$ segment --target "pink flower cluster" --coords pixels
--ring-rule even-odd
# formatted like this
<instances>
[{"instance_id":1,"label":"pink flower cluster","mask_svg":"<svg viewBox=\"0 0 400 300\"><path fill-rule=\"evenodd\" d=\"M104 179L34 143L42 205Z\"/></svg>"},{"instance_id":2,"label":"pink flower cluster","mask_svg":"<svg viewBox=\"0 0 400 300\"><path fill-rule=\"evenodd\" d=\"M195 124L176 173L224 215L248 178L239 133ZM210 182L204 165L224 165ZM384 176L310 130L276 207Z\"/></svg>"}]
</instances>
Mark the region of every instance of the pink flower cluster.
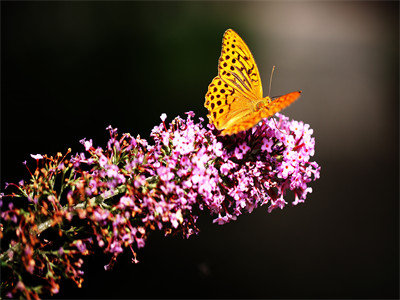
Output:
<instances>
[{"instance_id":1,"label":"pink flower cluster","mask_svg":"<svg viewBox=\"0 0 400 300\"><path fill-rule=\"evenodd\" d=\"M304 201L308 192L313 190L306 185L311 181L319 178L320 167L314 162L309 162L314 153L315 142L309 125L295 121L289 121L287 117L280 114L275 115L278 119L264 120L257 126L246 132L240 133L234 136L219 136L215 129L212 125L208 125L209 131L202 127L201 123L195 123L192 119L194 113L188 113L187 121L176 117L169 129L163 123L153 129L152 134L156 145L147 148L151 154L149 161L156 169L151 175L158 175L160 179L160 197L176 198L174 203L175 207L183 210L187 209L191 210L194 205L198 205L200 209L207 208L212 213L219 216L213 221L222 224L235 219L244 212L250 212L259 205L269 204L269 212L278 207L283 208L287 202L283 199L288 189L294 192L294 205Z\"/></svg>"},{"instance_id":2,"label":"pink flower cluster","mask_svg":"<svg viewBox=\"0 0 400 300\"><path fill-rule=\"evenodd\" d=\"M59 155L55 158L39 155L31 156L38 162L30 183L21 182L17 187L17 192L2 197L25 197L30 206L29 213L12 205L1 211L2 226L15 229L11 243L14 249L2 252L2 258L13 256L14 260L24 255L18 250L39 248L44 243L38 235L30 239L25 238L50 228L59 228L59 236L68 236L68 242L55 251L46 246L39 257L32 252L27 262L20 262L30 274L37 272L49 274L45 261L57 261L58 265L68 262L64 267L69 270L72 279L80 284L83 273L80 269L79 256L88 255L95 243L106 253L112 253L112 261L106 268L111 267L117 256L127 247L133 252L133 262L137 262L135 249L143 247L150 230L161 230L166 234L180 232L186 237L198 232L196 225L198 207L215 216L214 223L224 224L262 205L268 205L269 212L278 207L282 209L286 205L288 190L294 193L293 205L301 203L312 190L307 184L319 177L320 168L317 163L310 160L314 153L315 142L309 125L289 119L281 114L276 114L276 118L265 120L250 130L231 136L220 136L212 124L203 128L202 121L194 122L194 112L188 112L185 120L177 116L170 124L166 124L166 114L161 115L161 124L152 128L151 137L154 142L150 144L146 140L126 134L119 137L116 129L109 127L110 137L106 148L94 147L92 140L80 140L86 151L73 156L69 161ZM60 276L52 275L49 290L58 292L58 283L54 280ZM60 190L56 190L54 183L57 177L62 177ZM38 289L28 289L24 283L25 296ZM14 284L14 292L24 284L20 281ZM48 220L41 225L35 220ZM63 267L59 268L50 272L59 272ZM81 229L71 232L72 227Z\"/></svg>"}]
</instances>

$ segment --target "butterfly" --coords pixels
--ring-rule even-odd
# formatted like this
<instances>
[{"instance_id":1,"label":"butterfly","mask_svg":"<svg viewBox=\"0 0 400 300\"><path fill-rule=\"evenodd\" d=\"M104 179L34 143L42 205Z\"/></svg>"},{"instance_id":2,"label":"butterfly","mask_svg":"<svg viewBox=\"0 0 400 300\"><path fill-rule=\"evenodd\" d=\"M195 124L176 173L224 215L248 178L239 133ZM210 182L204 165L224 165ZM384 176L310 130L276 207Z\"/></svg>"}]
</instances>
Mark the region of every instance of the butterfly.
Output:
<instances>
[{"instance_id":1,"label":"butterfly","mask_svg":"<svg viewBox=\"0 0 400 300\"><path fill-rule=\"evenodd\" d=\"M231 29L227 29L223 37L221 55L219 59L218 70L218 75L212 81L208 87L204 105L209 111L208 117L211 123L219 130L221 130L221 135L232 135L250 129L263 119L272 116L299 98L301 91L297 91L278 97L263 97L262 85L259 72L255 61L247 45L237 33Z\"/></svg>"}]
</instances>

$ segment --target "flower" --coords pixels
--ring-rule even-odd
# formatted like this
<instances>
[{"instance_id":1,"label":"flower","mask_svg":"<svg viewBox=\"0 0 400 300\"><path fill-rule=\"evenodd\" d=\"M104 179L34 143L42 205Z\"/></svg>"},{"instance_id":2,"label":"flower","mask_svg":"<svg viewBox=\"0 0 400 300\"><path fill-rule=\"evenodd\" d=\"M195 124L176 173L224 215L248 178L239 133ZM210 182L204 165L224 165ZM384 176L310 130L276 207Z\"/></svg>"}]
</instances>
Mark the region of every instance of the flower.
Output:
<instances>
[{"instance_id":1,"label":"flower","mask_svg":"<svg viewBox=\"0 0 400 300\"><path fill-rule=\"evenodd\" d=\"M43 156L40 154L35 154L37 155L30 154L31 157L37 160L43 159Z\"/></svg>"},{"instance_id":2,"label":"flower","mask_svg":"<svg viewBox=\"0 0 400 300\"><path fill-rule=\"evenodd\" d=\"M37 169L31 176L31 180L22 180L17 184L5 184L17 190L13 194L1 195L2 202L5 197L24 197L33 208L28 211L20 207L11 200L1 207L2 227L7 226L14 229L6 232L17 232L11 239L11 247L19 243L22 247L10 250L5 257L13 257L12 265L32 275L46 264L48 277L42 277L43 288L54 294L59 291L58 281L62 274L72 279L80 286L83 280L82 257L92 253L94 245L98 245L102 251L112 256L110 263L104 267L110 269L119 255L129 248L132 253L134 263L138 262L135 250L144 247L151 231L160 230L166 235L180 232L186 238L198 233L197 222L199 209L213 216L213 223L220 225L236 220L241 214L250 213L259 206L267 205L269 214L276 208L285 209L289 192L294 194L293 206L302 203L311 192L310 182L320 177L320 166L310 158L315 154L315 141L312 128L302 122L293 121L281 114L276 114L274 118L262 120L259 124L247 131L230 136L221 136L212 124L203 125L201 117L196 122L194 112L188 112L185 119L178 117L167 124L165 112L160 117L162 122L151 130L150 141L126 134L119 135L116 128L108 126L110 138L104 147L93 147L93 140L80 140L85 152L78 153L67 159L63 156L31 155L37 162ZM29 281L13 282L10 286L19 287L11 293L20 293L27 298L40 289L36 287L28 287ZM51 226L66 243L50 243L44 239L47 235L36 235L31 232L40 233ZM18 280L19 276L12 276L11 280Z\"/></svg>"},{"instance_id":3,"label":"flower","mask_svg":"<svg viewBox=\"0 0 400 300\"><path fill-rule=\"evenodd\" d=\"M271 148L274 144L273 140L272 139L264 138L263 139L263 143L261 147L262 152L263 151L270 152L272 151L272 148Z\"/></svg>"},{"instance_id":4,"label":"flower","mask_svg":"<svg viewBox=\"0 0 400 300\"><path fill-rule=\"evenodd\" d=\"M80 143L84 145L86 151L89 151L92 146L93 143L91 138L89 141L86 141L85 137L84 139L80 140Z\"/></svg>"}]
</instances>

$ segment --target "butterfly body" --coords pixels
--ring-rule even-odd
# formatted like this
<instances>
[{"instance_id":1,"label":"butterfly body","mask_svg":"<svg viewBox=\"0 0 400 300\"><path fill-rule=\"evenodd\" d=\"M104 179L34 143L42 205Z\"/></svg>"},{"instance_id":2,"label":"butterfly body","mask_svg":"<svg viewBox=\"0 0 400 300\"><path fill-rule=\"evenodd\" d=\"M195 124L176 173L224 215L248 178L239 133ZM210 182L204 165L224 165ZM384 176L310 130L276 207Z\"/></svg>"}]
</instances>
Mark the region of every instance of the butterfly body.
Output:
<instances>
[{"instance_id":1,"label":"butterfly body","mask_svg":"<svg viewBox=\"0 0 400 300\"><path fill-rule=\"evenodd\" d=\"M204 106L209 110L208 117L217 129L220 130L222 135L229 135L244 131L252 127L264 118L270 117L297 99L300 95L300 91L294 92L277 98L263 97L262 86L259 72L254 59L248 47L238 34L229 28L224 34L221 55L219 59L218 74L212 81L209 86L206 94Z\"/></svg>"}]
</instances>

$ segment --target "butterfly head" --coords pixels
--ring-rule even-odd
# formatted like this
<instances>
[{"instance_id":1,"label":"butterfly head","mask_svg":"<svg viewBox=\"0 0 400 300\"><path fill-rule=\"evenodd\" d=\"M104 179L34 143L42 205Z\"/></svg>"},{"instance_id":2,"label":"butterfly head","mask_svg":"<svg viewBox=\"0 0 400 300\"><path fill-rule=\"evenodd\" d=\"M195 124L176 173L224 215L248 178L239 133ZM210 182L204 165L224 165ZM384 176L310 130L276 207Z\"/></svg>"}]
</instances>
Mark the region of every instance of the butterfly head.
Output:
<instances>
[{"instance_id":1,"label":"butterfly head","mask_svg":"<svg viewBox=\"0 0 400 300\"><path fill-rule=\"evenodd\" d=\"M267 97L260 99L255 105L255 111L265 110L266 108L268 111L268 105L271 101L271 99L268 95Z\"/></svg>"}]
</instances>

